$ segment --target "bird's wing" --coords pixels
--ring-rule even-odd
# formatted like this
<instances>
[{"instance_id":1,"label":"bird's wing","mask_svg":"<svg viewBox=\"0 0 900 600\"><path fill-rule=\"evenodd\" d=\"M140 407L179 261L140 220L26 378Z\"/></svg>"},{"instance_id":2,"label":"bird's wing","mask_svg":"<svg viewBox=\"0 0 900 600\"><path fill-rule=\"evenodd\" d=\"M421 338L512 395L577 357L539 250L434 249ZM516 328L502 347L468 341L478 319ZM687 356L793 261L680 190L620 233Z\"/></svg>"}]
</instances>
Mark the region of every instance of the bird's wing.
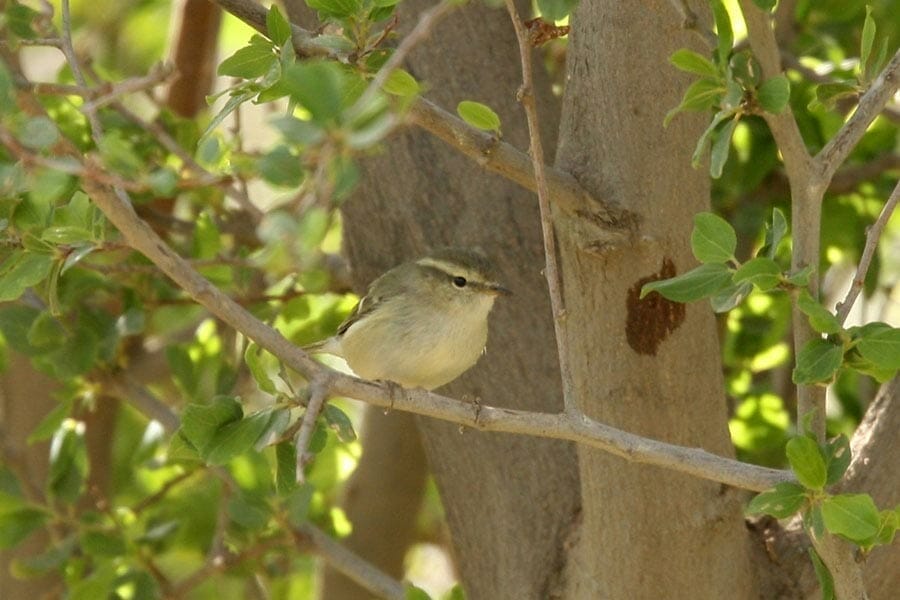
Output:
<instances>
[{"instance_id":1,"label":"bird's wing","mask_svg":"<svg viewBox=\"0 0 900 600\"><path fill-rule=\"evenodd\" d=\"M370 293L360 300L350 315L338 328L336 335L341 336L355 323L365 316L371 313L381 302L381 297Z\"/></svg>"}]
</instances>

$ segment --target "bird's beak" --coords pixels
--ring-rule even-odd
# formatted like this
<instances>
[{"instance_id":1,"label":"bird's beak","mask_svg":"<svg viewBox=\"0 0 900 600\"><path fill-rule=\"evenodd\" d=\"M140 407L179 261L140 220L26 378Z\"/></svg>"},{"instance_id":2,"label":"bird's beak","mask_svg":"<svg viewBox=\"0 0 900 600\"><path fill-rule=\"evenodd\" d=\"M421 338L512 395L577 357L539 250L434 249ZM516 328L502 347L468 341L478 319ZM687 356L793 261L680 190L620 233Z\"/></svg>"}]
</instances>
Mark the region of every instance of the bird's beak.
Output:
<instances>
[{"instance_id":1,"label":"bird's beak","mask_svg":"<svg viewBox=\"0 0 900 600\"><path fill-rule=\"evenodd\" d=\"M509 289L498 284L491 284L487 286L487 293L497 296L503 295L508 296L513 294Z\"/></svg>"}]
</instances>

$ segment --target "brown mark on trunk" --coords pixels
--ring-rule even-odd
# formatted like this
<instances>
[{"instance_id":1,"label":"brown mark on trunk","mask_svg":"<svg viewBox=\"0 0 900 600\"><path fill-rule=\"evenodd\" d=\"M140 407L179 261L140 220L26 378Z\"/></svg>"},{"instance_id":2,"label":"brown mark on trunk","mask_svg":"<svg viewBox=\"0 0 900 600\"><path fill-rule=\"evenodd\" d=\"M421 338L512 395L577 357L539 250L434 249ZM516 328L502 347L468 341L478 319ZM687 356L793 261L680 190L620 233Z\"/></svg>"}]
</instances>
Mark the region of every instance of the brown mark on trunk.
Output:
<instances>
[{"instance_id":1,"label":"brown mark on trunk","mask_svg":"<svg viewBox=\"0 0 900 600\"><path fill-rule=\"evenodd\" d=\"M665 338L682 324L685 318L685 305L667 300L657 292L650 293L644 299L640 299L641 290L644 285L653 281L674 277L677 273L674 264L669 258L664 258L659 272L638 280L627 292L627 308L626 334L628 343L636 353L646 355L655 355L659 346Z\"/></svg>"}]
</instances>

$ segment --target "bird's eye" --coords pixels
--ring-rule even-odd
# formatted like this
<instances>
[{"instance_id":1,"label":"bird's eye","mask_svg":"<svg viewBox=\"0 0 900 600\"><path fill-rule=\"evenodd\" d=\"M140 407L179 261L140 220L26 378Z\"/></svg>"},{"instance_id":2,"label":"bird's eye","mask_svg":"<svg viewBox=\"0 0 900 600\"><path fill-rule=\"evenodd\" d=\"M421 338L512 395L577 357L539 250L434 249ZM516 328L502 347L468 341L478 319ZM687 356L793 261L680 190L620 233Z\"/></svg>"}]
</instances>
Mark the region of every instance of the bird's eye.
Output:
<instances>
[{"instance_id":1,"label":"bird's eye","mask_svg":"<svg viewBox=\"0 0 900 600\"><path fill-rule=\"evenodd\" d=\"M466 286L467 285L467 281L465 277L459 276L455 276L452 280L453 285L458 288L462 288Z\"/></svg>"}]
</instances>

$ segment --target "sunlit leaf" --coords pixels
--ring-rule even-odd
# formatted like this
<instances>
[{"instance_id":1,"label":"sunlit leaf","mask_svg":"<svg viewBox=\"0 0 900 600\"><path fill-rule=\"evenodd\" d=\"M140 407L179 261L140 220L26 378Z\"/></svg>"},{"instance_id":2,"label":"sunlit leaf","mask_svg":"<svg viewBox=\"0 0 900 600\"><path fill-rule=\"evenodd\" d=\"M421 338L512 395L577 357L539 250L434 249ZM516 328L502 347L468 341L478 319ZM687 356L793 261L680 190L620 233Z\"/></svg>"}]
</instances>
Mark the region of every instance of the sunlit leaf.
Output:
<instances>
[{"instance_id":1,"label":"sunlit leaf","mask_svg":"<svg viewBox=\"0 0 900 600\"><path fill-rule=\"evenodd\" d=\"M820 448L814 440L805 436L798 436L789 440L785 449L789 463L797 478L804 487L815 490L821 490L825 485L827 478L827 471L825 461Z\"/></svg>"},{"instance_id":2,"label":"sunlit leaf","mask_svg":"<svg viewBox=\"0 0 900 600\"><path fill-rule=\"evenodd\" d=\"M472 101L461 101L457 107L457 112L464 121L470 125L479 129L490 131L499 132L501 123L499 117L491 108L484 104Z\"/></svg>"}]
</instances>

